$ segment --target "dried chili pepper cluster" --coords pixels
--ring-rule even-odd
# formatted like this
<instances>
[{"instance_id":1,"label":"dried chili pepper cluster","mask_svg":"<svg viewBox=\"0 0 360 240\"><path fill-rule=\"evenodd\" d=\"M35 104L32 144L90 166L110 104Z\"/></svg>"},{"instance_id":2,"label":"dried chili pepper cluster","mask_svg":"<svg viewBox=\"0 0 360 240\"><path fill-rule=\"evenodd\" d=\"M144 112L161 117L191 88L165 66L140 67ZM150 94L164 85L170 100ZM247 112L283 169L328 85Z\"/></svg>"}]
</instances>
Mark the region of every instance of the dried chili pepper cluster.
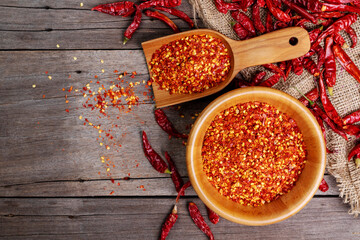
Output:
<instances>
[{"instance_id":1,"label":"dried chili pepper cluster","mask_svg":"<svg viewBox=\"0 0 360 240\"><path fill-rule=\"evenodd\" d=\"M159 84L160 88L168 91L172 94L177 93L198 93L215 86L224 81L230 69L230 56L226 47L220 39L204 34L202 35L194 35L181 38L164 45L153 54L150 65L152 76L151 80Z\"/></svg>"},{"instance_id":2,"label":"dried chili pepper cluster","mask_svg":"<svg viewBox=\"0 0 360 240\"><path fill-rule=\"evenodd\" d=\"M206 131L202 148L203 168L210 183L218 190L220 194L236 202L249 206L258 206L271 201L290 191L299 177L306 162L306 150L302 135L294 120L267 103L257 102L248 102L234 106L223 111L216 116Z\"/></svg>"},{"instance_id":3,"label":"dried chili pepper cluster","mask_svg":"<svg viewBox=\"0 0 360 240\"><path fill-rule=\"evenodd\" d=\"M336 83L337 72L336 61L360 84L360 70L344 50L349 46L341 35L343 31L349 35L352 49L357 45L357 35L351 24L356 22L360 13L360 2L351 0L275 0L257 0L245 1L247 7L251 7L251 18L245 15L244 3L236 9L233 4L231 9L224 0L214 0L219 12L225 13L224 9L230 10L235 21L232 25L240 39L248 39L264 33L287 27L298 26L306 29L309 33L311 45L310 51L301 57L287 61L275 64L271 67L264 65L262 66L274 74L266 78L263 71L258 73L249 81L236 79L235 87L260 86L272 87L282 79L286 80L291 71L300 76L305 69L316 78L317 88L309 92L310 105L308 99L302 98L302 102L309 107L321 126L325 137L324 123L329 126L332 130L348 141L348 134L360 139L360 126L355 124L360 121L359 110L341 119L327 94L333 95L333 88ZM261 12L266 13L265 27L260 16ZM317 99L321 101L323 108L315 103ZM335 152L327 149L328 154ZM318 60L313 60L316 55ZM278 69L273 67L277 65Z\"/></svg>"},{"instance_id":4,"label":"dried chili pepper cluster","mask_svg":"<svg viewBox=\"0 0 360 240\"><path fill-rule=\"evenodd\" d=\"M124 37L123 44L126 44L132 37L135 32L139 27L141 23L142 17L142 11L150 8L154 8L160 11L166 12L174 16L178 17L188 23L191 29L194 25L194 24L190 17L185 13L179 10L174 8L181 5L181 0L149 0L143 2L139 5L129 1L124 1L106 4L98 5L92 9L100 12L115 16L127 17L135 13L132 23L129 26L124 33ZM175 32L179 32L179 29L174 22L165 15L157 11L147 10L144 12L146 16L161 20L171 28Z\"/></svg>"},{"instance_id":5,"label":"dried chili pepper cluster","mask_svg":"<svg viewBox=\"0 0 360 240\"><path fill-rule=\"evenodd\" d=\"M177 204L179 203L180 197L185 195L185 190L192 185L189 181L185 183L181 177L171 157L168 152L165 152L165 157L168 163L169 168L166 163L156 151L151 146L146 134L143 130L142 135L143 149L146 157L155 170L156 170L160 173L170 173L173 182L176 190L178 193L175 202L174 206L170 214L166 217L165 221L162 226L161 232L160 239L166 239L171 229L177 221L178 217L178 209ZM174 127L165 114L162 109L156 109L154 113L155 115L155 119L161 128L167 133L171 136L179 138L187 138L187 135L179 133ZM213 235L209 227L205 221L198 208L195 203L190 203L188 208L190 215L194 222L210 239L214 239ZM219 217L216 213L211 210L207 208L209 220L214 224L217 224L219 221Z\"/></svg>"},{"instance_id":6,"label":"dried chili pepper cluster","mask_svg":"<svg viewBox=\"0 0 360 240\"><path fill-rule=\"evenodd\" d=\"M277 71L271 70L274 74L263 81L252 85L258 85L271 87L277 83L282 77L285 81L291 71L298 75L302 74L304 69L314 76L319 77L322 68L324 67L325 71L324 78L331 96L332 90L336 82L336 68L335 59L360 83L360 71L355 65L342 48L348 46L339 32L342 30L349 34L352 42L351 47L355 47L357 43L357 34L351 26L357 20L357 16L360 12L360 5L358 1L328 0L321 1L317 0L308 1L304 0L258 0L244 1L239 5L237 0L230 4L222 0L213 0L219 12L224 13L231 10L231 14L235 21L232 24L234 30L242 41L264 33L292 26L299 26L304 28L309 31L311 42L311 50L302 57L284 62L278 63L283 73ZM261 11L265 11L266 15L265 26L260 16ZM319 44L324 40L326 40L325 49ZM315 63L312 56L317 54L317 63ZM251 12L251 18L247 16L246 12ZM248 6L252 8L251 11L247 11Z\"/></svg>"}]
</instances>

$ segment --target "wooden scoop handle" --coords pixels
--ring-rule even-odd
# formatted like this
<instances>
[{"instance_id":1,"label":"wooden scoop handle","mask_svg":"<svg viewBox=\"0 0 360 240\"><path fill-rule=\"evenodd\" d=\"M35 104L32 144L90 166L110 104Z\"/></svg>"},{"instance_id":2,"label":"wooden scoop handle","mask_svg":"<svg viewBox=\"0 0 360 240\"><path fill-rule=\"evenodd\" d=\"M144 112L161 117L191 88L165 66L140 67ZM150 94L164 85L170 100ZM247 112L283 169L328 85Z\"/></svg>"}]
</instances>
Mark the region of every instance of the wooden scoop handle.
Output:
<instances>
[{"instance_id":1,"label":"wooden scoop handle","mask_svg":"<svg viewBox=\"0 0 360 240\"><path fill-rule=\"evenodd\" d=\"M255 38L243 41L230 41L229 43L232 49L234 57L234 70L237 72L247 67L269 63L285 61L299 57L307 53L310 49L310 41L308 32L304 29L300 27L292 27L269 33Z\"/></svg>"}]
</instances>

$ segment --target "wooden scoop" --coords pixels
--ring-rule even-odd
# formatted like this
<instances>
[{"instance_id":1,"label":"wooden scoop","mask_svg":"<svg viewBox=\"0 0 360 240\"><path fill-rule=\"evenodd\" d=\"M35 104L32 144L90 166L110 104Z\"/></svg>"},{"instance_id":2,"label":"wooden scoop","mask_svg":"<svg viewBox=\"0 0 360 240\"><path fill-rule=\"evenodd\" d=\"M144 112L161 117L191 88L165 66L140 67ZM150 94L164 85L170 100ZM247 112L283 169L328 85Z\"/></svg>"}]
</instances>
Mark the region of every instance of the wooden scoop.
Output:
<instances>
[{"instance_id":1,"label":"wooden scoop","mask_svg":"<svg viewBox=\"0 0 360 240\"><path fill-rule=\"evenodd\" d=\"M310 48L310 39L307 31L300 27L291 27L259 36L245 41L239 41L233 40L215 31L206 29L200 29L188 31L144 42L142 44L143 49L151 77L150 63L153 53L163 45L180 38L193 35L208 34L221 40L226 46L231 56L231 68L225 81L214 87L208 89L201 93L183 94L171 94L165 90L160 90L159 86L156 82L152 84L155 99L156 107L164 107L189 101L210 95L219 91L229 84L239 71L247 67L289 60L299 57L307 53Z\"/></svg>"}]
</instances>

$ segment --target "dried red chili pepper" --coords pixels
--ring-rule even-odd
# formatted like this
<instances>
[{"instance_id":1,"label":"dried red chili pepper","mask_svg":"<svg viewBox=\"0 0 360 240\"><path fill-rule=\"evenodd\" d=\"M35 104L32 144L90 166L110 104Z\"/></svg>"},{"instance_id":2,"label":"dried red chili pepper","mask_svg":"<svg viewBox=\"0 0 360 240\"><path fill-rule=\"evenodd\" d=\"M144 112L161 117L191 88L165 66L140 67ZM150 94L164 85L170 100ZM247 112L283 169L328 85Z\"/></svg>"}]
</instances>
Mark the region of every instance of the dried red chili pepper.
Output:
<instances>
[{"instance_id":1,"label":"dried red chili pepper","mask_svg":"<svg viewBox=\"0 0 360 240\"><path fill-rule=\"evenodd\" d=\"M191 218L201 231L202 231L208 236L210 240L213 240L214 238L213 234L210 229L210 228L205 221L198 208L196 204L192 202L190 202L188 207Z\"/></svg>"},{"instance_id":2,"label":"dried red chili pepper","mask_svg":"<svg viewBox=\"0 0 360 240\"><path fill-rule=\"evenodd\" d=\"M245 12L245 8L246 9L252 5L254 5L252 4L256 1L254 0L247 0L243 3L242 4L243 9ZM232 0L232 2L243 2L243 0Z\"/></svg>"},{"instance_id":3,"label":"dried red chili pepper","mask_svg":"<svg viewBox=\"0 0 360 240\"><path fill-rule=\"evenodd\" d=\"M358 139L360 135L360 126L358 125L345 125L347 126L343 126L343 129L347 134L356 136Z\"/></svg>"},{"instance_id":4,"label":"dried red chili pepper","mask_svg":"<svg viewBox=\"0 0 360 240\"><path fill-rule=\"evenodd\" d=\"M271 71L280 75L281 75L282 78L283 76L284 81L286 81L286 77L282 69L281 69L277 66L273 64L263 64L262 66Z\"/></svg>"},{"instance_id":5,"label":"dried red chili pepper","mask_svg":"<svg viewBox=\"0 0 360 240\"><path fill-rule=\"evenodd\" d=\"M185 190L189 187L191 186L191 182L189 181L187 182L183 185L178 193L176 200L176 203L178 203L180 198L180 196L184 196L185 194Z\"/></svg>"},{"instance_id":6,"label":"dried red chili pepper","mask_svg":"<svg viewBox=\"0 0 360 240\"><path fill-rule=\"evenodd\" d=\"M291 2L287 0L282 0L283 3L292 10L294 11L301 16L306 19L310 20L313 24L317 24L317 20L313 15L308 12L303 8L299 6L295 3Z\"/></svg>"},{"instance_id":7,"label":"dried red chili pepper","mask_svg":"<svg viewBox=\"0 0 360 240\"><path fill-rule=\"evenodd\" d=\"M176 7L181 5L182 0L150 0L148 1L143 2L137 7L141 10L152 7L160 6L163 7L171 8Z\"/></svg>"},{"instance_id":8,"label":"dried red chili pepper","mask_svg":"<svg viewBox=\"0 0 360 240\"><path fill-rule=\"evenodd\" d=\"M322 10L325 11L336 11L349 12L356 13L360 14L360 8L348 5L338 4L323 3L323 6Z\"/></svg>"},{"instance_id":9,"label":"dried red chili pepper","mask_svg":"<svg viewBox=\"0 0 360 240\"><path fill-rule=\"evenodd\" d=\"M235 32L239 37L242 40L248 39L249 37L249 33L241 24L237 23L234 24L234 26L232 22L233 28Z\"/></svg>"},{"instance_id":10,"label":"dried red chili pepper","mask_svg":"<svg viewBox=\"0 0 360 240\"><path fill-rule=\"evenodd\" d=\"M321 118L314 110L310 109L309 109L316 119L322 131L325 143L325 144L327 143L326 136L326 130L324 126L323 120ZM331 151L326 147L327 154L328 153L333 153L333 151Z\"/></svg>"},{"instance_id":11,"label":"dried red chili pepper","mask_svg":"<svg viewBox=\"0 0 360 240\"><path fill-rule=\"evenodd\" d=\"M343 30L351 26L357 19L357 15L355 14L347 14L347 15L341 18L336 21L323 32L320 34L317 40L312 46L312 48L314 48L319 45L322 40L326 37L335 33L337 33L341 30Z\"/></svg>"},{"instance_id":12,"label":"dried red chili pepper","mask_svg":"<svg viewBox=\"0 0 360 240\"><path fill-rule=\"evenodd\" d=\"M250 36L252 37L256 36L256 33L254 25L251 19L246 15L243 12L239 11L233 11L231 14L232 17L239 23L248 31Z\"/></svg>"},{"instance_id":13,"label":"dried red chili pepper","mask_svg":"<svg viewBox=\"0 0 360 240\"><path fill-rule=\"evenodd\" d=\"M252 80L252 81L251 85L254 86L258 86L264 78L266 76L266 72L265 71L261 71L261 72L256 73L255 77Z\"/></svg>"},{"instance_id":14,"label":"dried red chili pepper","mask_svg":"<svg viewBox=\"0 0 360 240\"><path fill-rule=\"evenodd\" d=\"M309 103L307 99L306 98L310 99L311 101L315 102L319 97L318 89L316 87L310 91L306 94L305 93L305 97L302 97L298 100L301 102L306 106L308 106Z\"/></svg>"},{"instance_id":15,"label":"dried red chili pepper","mask_svg":"<svg viewBox=\"0 0 360 240\"><path fill-rule=\"evenodd\" d=\"M338 128L335 124L326 114L316 103L308 98L303 94L296 88L294 87L309 103L311 108L315 111L326 124L335 132L341 136L348 141L346 134L343 129Z\"/></svg>"},{"instance_id":16,"label":"dried red chili pepper","mask_svg":"<svg viewBox=\"0 0 360 240\"><path fill-rule=\"evenodd\" d=\"M143 148L144 152L144 153L147 158L151 164L154 168L156 170L161 173L167 173L171 174L166 163L165 162L160 156L151 146L149 142L146 134L144 130L142 133Z\"/></svg>"},{"instance_id":17,"label":"dried red chili pepper","mask_svg":"<svg viewBox=\"0 0 360 240\"><path fill-rule=\"evenodd\" d=\"M160 238L161 240L165 240L169 233L171 229L174 225L178 218L177 206L175 204L174 206L171 213L168 215L162 227L161 235Z\"/></svg>"},{"instance_id":18,"label":"dried red chili pepper","mask_svg":"<svg viewBox=\"0 0 360 240\"><path fill-rule=\"evenodd\" d=\"M265 0L267 6L269 10L274 17L280 21L285 22L287 22L286 23L291 21L291 17L276 6L272 0Z\"/></svg>"},{"instance_id":19,"label":"dried red chili pepper","mask_svg":"<svg viewBox=\"0 0 360 240\"><path fill-rule=\"evenodd\" d=\"M316 51L318 57L317 60L317 68L320 69L321 69L321 68L325 61L325 51L321 46L317 46L314 50Z\"/></svg>"},{"instance_id":20,"label":"dried red chili pepper","mask_svg":"<svg viewBox=\"0 0 360 240\"><path fill-rule=\"evenodd\" d=\"M158 5L155 9L166 12L174 16L178 17L188 23L189 27L192 28L194 27L194 23L188 15L182 11L179 10L174 8L167 8L159 6Z\"/></svg>"},{"instance_id":21,"label":"dried red chili pepper","mask_svg":"<svg viewBox=\"0 0 360 240\"><path fill-rule=\"evenodd\" d=\"M188 139L188 135L179 133L174 127L173 125L169 120L164 112L160 109L156 109L154 112L155 118L156 121L161 128L167 133L171 136L178 138Z\"/></svg>"},{"instance_id":22,"label":"dried red chili pepper","mask_svg":"<svg viewBox=\"0 0 360 240\"><path fill-rule=\"evenodd\" d=\"M97 11L111 15L116 16L121 16L125 17L129 16L135 12L135 10L134 3L129 1L121 1L123 2L118 2L106 4L99 5L91 9L93 11Z\"/></svg>"},{"instance_id":23,"label":"dried red chili pepper","mask_svg":"<svg viewBox=\"0 0 360 240\"><path fill-rule=\"evenodd\" d=\"M354 0L322 0L327 3L338 4L345 4L354 2Z\"/></svg>"},{"instance_id":24,"label":"dried red chili pepper","mask_svg":"<svg viewBox=\"0 0 360 240\"><path fill-rule=\"evenodd\" d=\"M342 48L338 45L333 45L332 48L334 55L343 68L350 74L359 82L360 82L360 71L351 59Z\"/></svg>"},{"instance_id":25,"label":"dried red chili pepper","mask_svg":"<svg viewBox=\"0 0 360 240\"><path fill-rule=\"evenodd\" d=\"M325 85L323 79L323 73L325 69L323 69L320 75L319 83L320 97L322 103L325 111L329 118L334 121L334 123L338 125L339 126L343 126L343 121L342 119L337 112L335 108L328 97L326 91Z\"/></svg>"},{"instance_id":26,"label":"dried red chili pepper","mask_svg":"<svg viewBox=\"0 0 360 240\"><path fill-rule=\"evenodd\" d=\"M229 3L222 0L214 0L215 5L218 11L224 14L225 14L229 11L234 10L238 10L242 9L242 10L246 11L246 8L244 4L246 4L246 2L242 1L241 3L233 2L231 2Z\"/></svg>"},{"instance_id":27,"label":"dried red chili pepper","mask_svg":"<svg viewBox=\"0 0 360 240\"><path fill-rule=\"evenodd\" d=\"M292 62L291 61L287 61L286 64L286 66L285 75L287 79L292 69Z\"/></svg>"},{"instance_id":28,"label":"dried red chili pepper","mask_svg":"<svg viewBox=\"0 0 360 240\"><path fill-rule=\"evenodd\" d=\"M274 5L275 6L279 8L281 8L281 0L272 0L272 1Z\"/></svg>"},{"instance_id":29,"label":"dried red chili pepper","mask_svg":"<svg viewBox=\"0 0 360 240\"><path fill-rule=\"evenodd\" d=\"M340 18L346 15L345 13L339 12L321 12L317 13L313 13L313 16L317 18Z\"/></svg>"},{"instance_id":30,"label":"dried red chili pepper","mask_svg":"<svg viewBox=\"0 0 360 240\"><path fill-rule=\"evenodd\" d=\"M180 32L180 31L176 24L170 19L165 15L157 11L146 10L145 12L144 12L146 16L158 19L164 22L165 23L176 33Z\"/></svg>"},{"instance_id":31,"label":"dried red chili pepper","mask_svg":"<svg viewBox=\"0 0 360 240\"><path fill-rule=\"evenodd\" d=\"M325 19L327 20L323 19L318 19L321 20L320 24L324 27L326 28L330 26L330 25L334 23L334 20L332 19Z\"/></svg>"},{"instance_id":32,"label":"dried red chili pepper","mask_svg":"<svg viewBox=\"0 0 360 240\"><path fill-rule=\"evenodd\" d=\"M130 40L137 29L138 29L141 22L142 15L141 10L138 6L136 9L135 15L132 22L126 30L124 34L124 37L123 44L125 44Z\"/></svg>"},{"instance_id":33,"label":"dried red chili pepper","mask_svg":"<svg viewBox=\"0 0 360 240\"><path fill-rule=\"evenodd\" d=\"M332 95L333 95L333 86L335 85L336 81L336 64L334 55L332 51L333 39L332 37L328 37L325 41L325 60L324 65L325 63L324 69L325 69L324 73L324 77L327 85L328 86L329 94Z\"/></svg>"},{"instance_id":34,"label":"dried red chili pepper","mask_svg":"<svg viewBox=\"0 0 360 240\"><path fill-rule=\"evenodd\" d=\"M310 73L314 76L316 77L320 75L320 72L317 66L313 60L309 58L302 58L302 63L304 68Z\"/></svg>"},{"instance_id":35,"label":"dried red chili pepper","mask_svg":"<svg viewBox=\"0 0 360 240\"><path fill-rule=\"evenodd\" d=\"M312 44L316 41L322 30L319 28L317 28L309 32L310 43Z\"/></svg>"},{"instance_id":36,"label":"dried red chili pepper","mask_svg":"<svg viewBox=\"0 0 360 240\"><path fill-rule=\"evenodd\" d=\"M301 75L303 72L303 67L302 62L300 58L295 58L297 59L293 59L291 60L292 64L293 72L297 75Z\"/></svg>"},{"instance_id":37,"label":"dried red chili pepper","mask_svg":"<svg viewBox=\"0 0 360 240\"><path fill-rule=\"evenodd\" d=\"M265 0L257 0L257 5L260 7L264 7L265 5Z\"/></svg>"},{"instance_id":38,"label":"dried red chili pepper","mask_svg":"<svg viewBox=\"0 0 360 240\"><path fill-rule=\"evenodd\" d=\"M273 21L270 13L268 11L267 13L266 18L265 29L266 27L266 32L270 32L274 31Z\"/></svg>"},{"instance_id":39,"label":"dried red chili pepper","mask_svg":"<svg viewBox=\"0 0 360 240\"><path fill-rule=\"evenodd\" d=\"M354 147L353 147L348 156L348 161L350 161L354 156L359 154L360 152L360 143L359 143ZM358 159L358 156L357 157Z\"/></svg>"},{"instance_id":40,"label":"dried red chili pepper","mask_svg":"<svg viewBox=\"0 0 360 240\"><path fill-rule=\"evenodd\" d=\"M343 118L344 124L352 124L360 121L360 110L356 111L348 115Z\"/></svg>"},{"instance_id":41,"label":"dried red chili pepper","mask_svg":"<svg viewBox=\"0 0 360 240\"><path fill-rule=\"evenodd\" d=\"M284 22L280 21L276 21L274 25L274 30L276 30L283 29L288 27L288 24Z\"/></svg>"},{"instance_id":42,"label":"dried red chili pepper","mask_svg":"<svg viewBox=\"0 0 360 240\"><path fill-rule=\"evenodd\" d=\"M219 221L219 215L217 214L205 205L205 206L207 210L208 215L210 222L214 223L212 224L217 224Z\"/></svg>"},{"instance_id":43,"label":"dried red chili pepper","mask_svg":"<svg viewBox=\"0 0 360 240\"><path fill-rule=\"evenodd\" d=\"M308 10L312 12L322 12L322 10L323 6L321 2L317 0L292 0L292 2L299 4L306 8Z\"/></svg>"},{"instance_id":44,"label":"dried red chili pepper","mask_svg":"<svg viewBox=\"0 0 360 240\"><path fill-rule=\"evenodd\" d=\"M339 129L335 124L326 114L318 105L314 103L311 106L314 110L329 127L335 132L348 141L346 134L343 129Z\"/></svg>"},{"instance_id":45,"label":"dried red chili pepper","mask_svg":"<svg viewBox=\"0 0 360 240\"><path fill-rule=\"evenodd\" d=\"M343 37L338 33L335 33L332 35L335 43L343 47L347 46L347 45Z\"/></svg>"},{"instance_id":46,"label":"dried red chili pepper","mask_svg":"<svg viewBox=\"0 0 360 240\"><path fill-rule=\"evenodd\" d=\"M172 159L168 153L169 152L165 152L165 157L168 163L170 171L171 171L171 177L173 182L175 186L176 191L179 193L184 183L174 163Z\"/></svg>"},{"instance_id":47,"label":"dried red chili pepper","mask_svg":"<svg viewBox=\"0 0 360 240\"><path fill-rule=\"evenodd\" d=\"M261 33L265 33L266 31L266 30L261 20L260 13L259 5L258 4L254 4L252 8L252 16L254 23L255 28Z\"/></svg>"},{"instance_id":48,"label":"dried red chili pepper","mask_svg":"<svg viewBox=\"0 0 360 240\"><path fill-rule=\"evenodd\" d=\"M302 28L306 29L305 24L306 23L310 22L310 21L306 19L302 19L298 21L297 21L295 25L296 26L302 27Z\"/></svg>"},{"instance_id":49,"label":"dried red chili pepper","mask_svg":"<svg viewBox=\"0 0 360 240\"><path fill-rule=\"evenodd\" d=\"M319 190L323 192L324 192L328 191L329 187L326 181L324 180L326 179L322 179L321 183L319 187Z\"/></svg>"},{"instance_id":50,"label":"dried red chili pepper","mask_svg":"<svg viewBox=\"0 0 360 240\"><path fill-rule=\"evenodd\" d=\"M355 31L352 27L348 27L348 28L344 30L347 32L351 39L352 43L351 48L354 48L357 44L357 35Z\"/></svg>"},{"instance_id":51,"label":"dried red chili pepper","mask_svg":"<svg viewBox=\"0 0 360 240\"><path fill-rule=\"evenodd\" d=\"M279 74L275 74L271 76L260 84L259 86L270 87L274 86L280 79L280 75Z\"/></svg>"}]
</instances>

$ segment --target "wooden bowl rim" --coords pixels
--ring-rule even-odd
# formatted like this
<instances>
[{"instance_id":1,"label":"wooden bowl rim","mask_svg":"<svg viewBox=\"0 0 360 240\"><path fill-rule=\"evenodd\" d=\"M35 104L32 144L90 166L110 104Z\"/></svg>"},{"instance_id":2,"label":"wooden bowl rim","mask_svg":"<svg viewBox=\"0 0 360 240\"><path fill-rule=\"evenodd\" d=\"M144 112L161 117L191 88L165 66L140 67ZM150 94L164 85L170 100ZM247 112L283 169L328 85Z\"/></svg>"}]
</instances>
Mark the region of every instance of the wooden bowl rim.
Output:
<instances>
[{"instance_id":1,"label":"wooden bowl rim","mask_svg":"<svg viewBox=\"0 0 360 240\"><path fill-rule=\"evenodd\" d=\"M301 210L312 198L316 192L325 172L326 160L326 146L321 129L312 113L299 101L293 97L279 90L265 87L247 87L244 88L233 90L220 96L210 103L201 113L195 122L191 130L187 144L186 159L189 178L194 189L204 204L224 218L233 222L246 225L253 226L268 225L282 221L292 216ZM280 216L279 217L267 220L248 220L236 217L231 214L231 212L225 211L210 201L201 188L198 180L196 177L194 167L194 148L195 140L199 133L201 126L204 122L214 110L224 103L232 99L242 95L249 95L251 94L268 94L283 98L284 101L289 101L296 107L300 108L307 118L309 118L315 130L321 149L319 149L321 157L321 171L317 172L314 182L308 195L303 201L299 201L295 203L295 208Z\"/></svg>"}]
</instances>

